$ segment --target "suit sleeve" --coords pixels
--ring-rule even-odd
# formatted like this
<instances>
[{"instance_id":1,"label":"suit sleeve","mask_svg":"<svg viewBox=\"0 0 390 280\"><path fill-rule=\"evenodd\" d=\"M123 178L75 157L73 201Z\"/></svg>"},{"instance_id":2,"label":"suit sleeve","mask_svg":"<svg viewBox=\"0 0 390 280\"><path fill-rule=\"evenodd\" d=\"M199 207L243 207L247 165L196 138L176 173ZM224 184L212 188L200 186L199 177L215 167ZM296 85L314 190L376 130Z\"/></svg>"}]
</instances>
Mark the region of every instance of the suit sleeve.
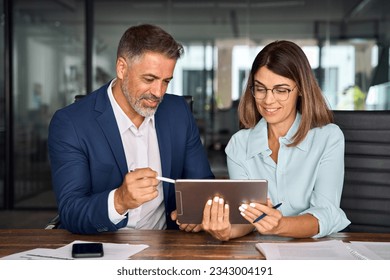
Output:
<instances>
[{"instance_id":1,"label":"suit sleeve","mask_svg":"<svg viewBox=\"0 0 390 280\"><path fill-rule=\"evenodd\" d=\"M61 223L61 227L65 228L74 233L91 234L106 231L116 231L123 224L114 225L109 219L107 202L109 193L112 188L108 188L98 192L92 189L92 182L91 178L96 174L102 173L109 172L111 166L105 166L102 164L96 163L91 167L88 151L85 144L80 138L72 120L65 111L59 110L53 117L49 127L48 144L52 174L53 187L57 199Z\"/></svg>"}]
</instances>

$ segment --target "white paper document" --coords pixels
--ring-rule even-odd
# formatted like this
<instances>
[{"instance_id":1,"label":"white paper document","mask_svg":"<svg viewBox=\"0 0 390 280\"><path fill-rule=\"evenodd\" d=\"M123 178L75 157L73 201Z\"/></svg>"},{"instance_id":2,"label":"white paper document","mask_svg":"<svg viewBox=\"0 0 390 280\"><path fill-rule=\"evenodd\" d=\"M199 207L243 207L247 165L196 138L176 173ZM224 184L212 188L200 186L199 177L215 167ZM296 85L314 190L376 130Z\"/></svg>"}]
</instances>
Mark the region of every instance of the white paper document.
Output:
<instances>
[{"instance_id":1,"label":"white paper document","mask_svg":"<svg viewBox=\"0 0 390 280\"><path fill-rule=\"evenodd\" d=\"M72 245L75 243L91 243L88 241L80 241L78 240L57 249L38 248L14 254L2 258L0 259L11 260L97 260L101 259L106 260L124 260L128 259L133 255L149 247L150 246L142 244L140 245L123 244L111 243L103 243L104 256L96 258L72 258Z\"/></svg>"},{"instance_id":2,"label":"white paper document","mask_svg":"<svg viewBox=\"0 0 390 280\"><path fill-rule=\"evenodd\" d=\"M267 260L346 260L369 259L386 259L385 254L380 255L370 248L367 244L371 245L376 242L364 242L364 244L346 243L339 240L330 240L326 241L305 242L289 243L257 243L256 248L264 255ZM386 243L388 247L390 243Z\"/></svg>"},{"instance_id":3,"label":"white paper document","mask_svg":"<svg viewBox=\"0 0 390 280\"><path fill-rule=\"evenodd\" d=\"M390 242L369 242L355 241L351 241L350 244L346 244L350 247L355 251L358 252L367 257L367 259L374 260L390 260Z\"/></svg>"}]
</instances>

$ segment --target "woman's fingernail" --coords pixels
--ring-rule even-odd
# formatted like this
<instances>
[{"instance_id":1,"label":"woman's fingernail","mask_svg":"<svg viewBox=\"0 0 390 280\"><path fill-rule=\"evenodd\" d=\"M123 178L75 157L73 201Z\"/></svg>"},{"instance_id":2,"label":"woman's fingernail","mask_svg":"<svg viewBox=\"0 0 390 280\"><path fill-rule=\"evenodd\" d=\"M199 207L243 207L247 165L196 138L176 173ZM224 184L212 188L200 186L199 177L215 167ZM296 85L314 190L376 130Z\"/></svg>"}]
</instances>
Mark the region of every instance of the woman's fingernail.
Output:
<instances>
[{"instance_id":1,"label":"woman's fingernail","mask_svg":"<svg viewBox=\"0 0 390 280\"><path fill-rule=\"evenodd\" d=\"M219 198L219 204L223 204L224 202L223 198Z\"/></svg>"},{"instance_id":2,"label":"woman's fingernail","mask_svg":"<svg viewBox=\"0 0 390 280\"><path fill-rule=\"evenodd\" d=\"M250 203L250 205L249 203L250 207L255 208L255 203Z\"/></svg>"},{"instance_id":3,"label":"woman's fingernail","mask_svg":"<svg viewBox=\"0 0 390 280\"><path fill-rule=\"evenodd\" d=\"M239 213L243 216L245 216L245 213L241 212Z\"/></svg>"},{"instance_id":4,"label":"woman's fingernail","mask_svg":"<svg viewBox=\"0 0 390 280\"><path fill-rule=\"evenodd\" d=\"M207 205L212 205L212 200L210 198L207 202Z\"/></svg>"},{"instance_id":5,"label":"woman's fingernail","mask_svg":"<svg viewBox=\"0 0 390 280\"><path fill-rule=\"evenodd\" d=\"M241 206L243 209L247 209L248 206L246 204L242 204Z\"/></svg>"},{"instance_id":6,"label":"woman's fingernail","mask_svg":"<svg viewBox=\"0 0 390 280\"><path fill-rule=\"evenodd\" d=\"M219 201L219 197L214 197L214 202L218 202Z\"/></svg>"},{"instance_id":7,"label":"woman's fingernail","mask_svg":"<svg viewBox=\"0 0 390 280\"><path fill-rule=\"evenodd\" d=\"M244 212L246 210L241 206L240 205L239 210L240 212Z\"/></svg>"}]
</instances>

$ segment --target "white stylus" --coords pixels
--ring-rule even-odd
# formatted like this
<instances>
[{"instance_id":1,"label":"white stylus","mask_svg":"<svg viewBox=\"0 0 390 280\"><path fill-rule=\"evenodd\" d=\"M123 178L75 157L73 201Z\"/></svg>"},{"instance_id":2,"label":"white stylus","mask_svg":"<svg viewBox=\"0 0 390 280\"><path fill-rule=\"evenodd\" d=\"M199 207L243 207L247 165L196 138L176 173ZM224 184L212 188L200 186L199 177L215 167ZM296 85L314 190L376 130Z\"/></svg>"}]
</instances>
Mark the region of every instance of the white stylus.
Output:
<instances>
[{"instance_id":1,"label":"white stylus","mask_svg":"<svg viewBox=\"0 0 390 280\"><path fill-rule=\"evenodd\" d=\"M169 178L157 176L156 178L161 181L168 182L169 183L173 183L174 185L175 181L175 180Z\"/></svg>"}]
</instances>

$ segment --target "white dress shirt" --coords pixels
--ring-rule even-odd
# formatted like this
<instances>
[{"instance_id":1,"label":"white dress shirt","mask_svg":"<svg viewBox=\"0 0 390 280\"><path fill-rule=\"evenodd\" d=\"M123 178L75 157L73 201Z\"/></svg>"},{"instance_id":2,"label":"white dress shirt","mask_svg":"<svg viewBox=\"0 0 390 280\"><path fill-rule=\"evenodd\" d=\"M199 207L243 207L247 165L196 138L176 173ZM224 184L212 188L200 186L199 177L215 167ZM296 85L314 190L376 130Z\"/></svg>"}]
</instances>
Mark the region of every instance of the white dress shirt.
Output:
<instances>
[{"instance_id":1,"label":"white dress shirt","mask_svg":"<svg viewBox=\"0 0 390 280\"><path fill-rule=\"evenodd\" d=\"M114 79L108 88L108 94L114 113L121 137L125 154L127 165L129 171L139 168L149 167L161 175L161 167L160 156L155 124L154 116L145 118L143 122L138 129L119 106L114 97L112 91L112 87L117 79ZM157 188L159 195L154 199L147 202L135 209L130 209L122 215L115 210L114 203L114 194L116 189L110 192L108 199L109 218L115 224L126 218L126 213L128 216L127 228L138 229L166 229L166 223L165 212L162 183L160 183Z\"/></svg>"}]
</instances>

